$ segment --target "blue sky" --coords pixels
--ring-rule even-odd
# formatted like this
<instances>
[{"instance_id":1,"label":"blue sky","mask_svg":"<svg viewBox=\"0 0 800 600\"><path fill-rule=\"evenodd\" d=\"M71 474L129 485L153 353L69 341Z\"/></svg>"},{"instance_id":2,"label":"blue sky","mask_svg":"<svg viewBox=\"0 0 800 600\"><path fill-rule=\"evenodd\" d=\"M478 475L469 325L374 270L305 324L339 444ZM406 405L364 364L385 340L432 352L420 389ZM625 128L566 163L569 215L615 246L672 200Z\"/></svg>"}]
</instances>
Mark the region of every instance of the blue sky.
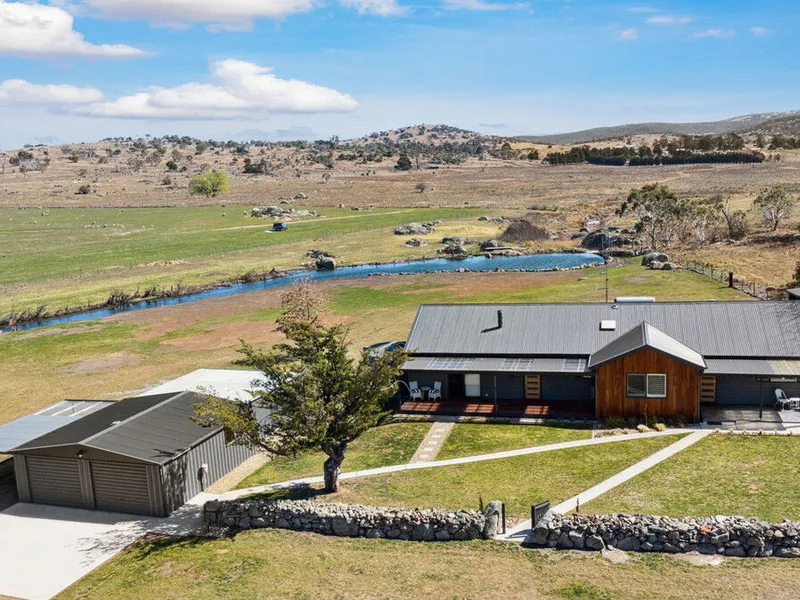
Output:
<instances>
[{"instance_id":1,"label":"blue sky","mask_svg":"<svg viewBox=\"0 0 800 600\"><path fill-rule=\"evenodd\" d=\"M800 25L800 7L795 0L726 0L642 2L535 0L528 2L475 0L63 0L37 3L0 0L0 147L9 148L28 142L93 140L99 137L174 133L208 137L228 137L243 131L274 138L351 136L423 122L439 122L504 135L566 131L588 127L651 120L708 120L749 113L800 109L795 33Z\"/></svg>"}]
</instances>

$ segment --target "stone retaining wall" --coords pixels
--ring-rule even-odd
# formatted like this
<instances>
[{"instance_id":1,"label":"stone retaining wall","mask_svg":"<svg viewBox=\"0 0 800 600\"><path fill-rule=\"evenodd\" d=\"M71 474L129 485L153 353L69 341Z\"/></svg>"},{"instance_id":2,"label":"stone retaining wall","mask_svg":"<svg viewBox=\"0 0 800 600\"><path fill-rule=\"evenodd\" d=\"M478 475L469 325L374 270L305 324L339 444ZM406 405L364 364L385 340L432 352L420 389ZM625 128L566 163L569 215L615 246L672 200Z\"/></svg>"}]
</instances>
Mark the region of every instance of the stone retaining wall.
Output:
<instances>
[{"instance_id":1,"label":"stone retaining wall","mask_svg":"<svg viewBox=\"0 0 800 600\"><path fill-rule=\"evenodd\" d=\"M496 510L487 515L476 511L451 511L427 509L395 509L306 501L271 501L250 499L231 501L211 501L205 504L203 514L205 524L212 526L245 529L264 527L309 531L322 534L349 537L383 538L418 541L440 541L485 539L494 535L497 527Z\"/></svg>"},{"instance_id":2,"label":"stone retaining wall","mask_svg":"<svg viewBox=\"0 0 800 600\"><path fill-rule=\"evenodd\" d=\"M778 557L791 558L800 557L800 523L787 521L777 524L742 517L674 518L645 515L578 515L564 516L550 513L532 530L533 545L564 549L601 550L607 547L627 551L681 553L695 551L705 554L719 554L738 557Z\"/></svg>"}]
</instances>

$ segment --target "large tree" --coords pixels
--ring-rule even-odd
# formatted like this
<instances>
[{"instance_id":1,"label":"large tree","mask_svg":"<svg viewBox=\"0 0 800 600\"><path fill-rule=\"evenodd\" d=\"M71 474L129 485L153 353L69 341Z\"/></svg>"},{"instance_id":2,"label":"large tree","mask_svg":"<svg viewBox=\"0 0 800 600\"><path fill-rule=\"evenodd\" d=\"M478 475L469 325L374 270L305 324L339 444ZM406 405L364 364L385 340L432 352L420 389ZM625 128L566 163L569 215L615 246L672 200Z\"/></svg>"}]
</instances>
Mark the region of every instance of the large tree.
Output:
<instances>
[{"instance_id":1,"label":"large tree","mask_svg":"<svg viewBox=\"0 0 800 600\"><path fill-rule=\"evenodd\" d=\"M776 231L783 220L789 216L793 208L797 202L797 196L793 194L789 187L785 185L777 185L762 191L754 201L754 205L761 209L764 222L772 231Z\"/></svg>"},{"instance_id":2,"label":"large tree","mask_svg":"<svg viewBox=\"0 0 800 600\"><path fill-rule=\"evenodd\" d=\"M637 219L635 225L637 232L646 234L651 248L656 248L660 245L668 246L673 239L686 225L693 213L691 204L678 198L668 187L662 184L655 183L646 185L639 189L632 190L627 198L616 211L618 216L632 215Z\"/></svg>"},{"instance_id":3,"label":"large tree","mask_svg":"<svg viewBox=\"0 0 800 600\"><path fill-rule=\"evenodd\" d=\"M317 301L311 293L294 290L294 298L288 297L277 326L287 339L264 352L243 341L239 351L245 356L243 363L264 373L264 382L254 391L255 399L253 405L231 403L210 398L197 408L197 420L203 423L223 426L235 437L274 456L292 456L304 450L320 450L328 456L323 465L326 492L337 492L340 470L349 444L386 415L384 407L395 392L402 365L406 358L404 352L388 352L376 358L363 353L356 359L350 356L346 328L340 325L326 326L319 321ZM258 422L252 407L264 408L272 413L264 422Z\"/></svg>"}]
</instances>

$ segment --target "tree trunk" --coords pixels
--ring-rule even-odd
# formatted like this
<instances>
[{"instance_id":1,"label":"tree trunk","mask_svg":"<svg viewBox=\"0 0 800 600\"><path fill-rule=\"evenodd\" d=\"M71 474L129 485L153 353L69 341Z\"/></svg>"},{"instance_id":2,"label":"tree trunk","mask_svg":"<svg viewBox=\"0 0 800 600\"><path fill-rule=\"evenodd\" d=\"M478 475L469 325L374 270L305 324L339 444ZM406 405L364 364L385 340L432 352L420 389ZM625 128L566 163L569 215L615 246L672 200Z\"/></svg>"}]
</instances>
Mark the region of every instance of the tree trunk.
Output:
<instances>
[{"instance_id":1,"label":"tree trunk","mask_svg":"<svg viewBox=\"0 0 800 600\"><path fill-rule=\"evenodd\" d=\"M332 493L338 491L340 468L344 458L346 448L346 444L336 444L324 449L328 457L324 463L324 488L326 493Z\"/></svg>"}]
</instances>

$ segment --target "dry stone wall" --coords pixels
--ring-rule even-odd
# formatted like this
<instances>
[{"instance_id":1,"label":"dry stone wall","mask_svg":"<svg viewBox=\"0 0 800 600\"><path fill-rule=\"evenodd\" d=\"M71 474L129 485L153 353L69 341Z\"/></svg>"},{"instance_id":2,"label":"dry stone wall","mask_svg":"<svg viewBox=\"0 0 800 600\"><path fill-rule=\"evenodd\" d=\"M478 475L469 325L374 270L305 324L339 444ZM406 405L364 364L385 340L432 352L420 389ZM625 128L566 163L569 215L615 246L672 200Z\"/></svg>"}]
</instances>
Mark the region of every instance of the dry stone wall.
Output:
<instances>
[{"instance_id":1,"label":"dry stone wall","mask_svg":"<svg viewBox=\"0 0 800 600\"><path fill-rule=\"evenodd\" d=\"M800 558L800 523L787 521L777 524L740 517L720 516L704 518L684 518L680 519L647 515L579 515L563 516L550 513L532 530L532 543L537 546L565 549L599 550L611 548L627 551L680 553L696 551L703 554L718 554L737 557L769 557Z\"/></svg>"},{"instance_id":2,"label":"dry stone wall","mask_svg":"<svg viewBox=\"0 0 800 600\"><path fill-rule=\"evenodd\" d=\"M326 535L423 541L447 541L485 539L494 534L498 526L497 517L494 513L489 517L478 511L450 511L431 509L396 509L307 501L271 501L250 499L230 501L209 501L204 507L204 521L206 525L238 529L263 528L276 528L315 532Z\"/></svg>"}]
</instances>

